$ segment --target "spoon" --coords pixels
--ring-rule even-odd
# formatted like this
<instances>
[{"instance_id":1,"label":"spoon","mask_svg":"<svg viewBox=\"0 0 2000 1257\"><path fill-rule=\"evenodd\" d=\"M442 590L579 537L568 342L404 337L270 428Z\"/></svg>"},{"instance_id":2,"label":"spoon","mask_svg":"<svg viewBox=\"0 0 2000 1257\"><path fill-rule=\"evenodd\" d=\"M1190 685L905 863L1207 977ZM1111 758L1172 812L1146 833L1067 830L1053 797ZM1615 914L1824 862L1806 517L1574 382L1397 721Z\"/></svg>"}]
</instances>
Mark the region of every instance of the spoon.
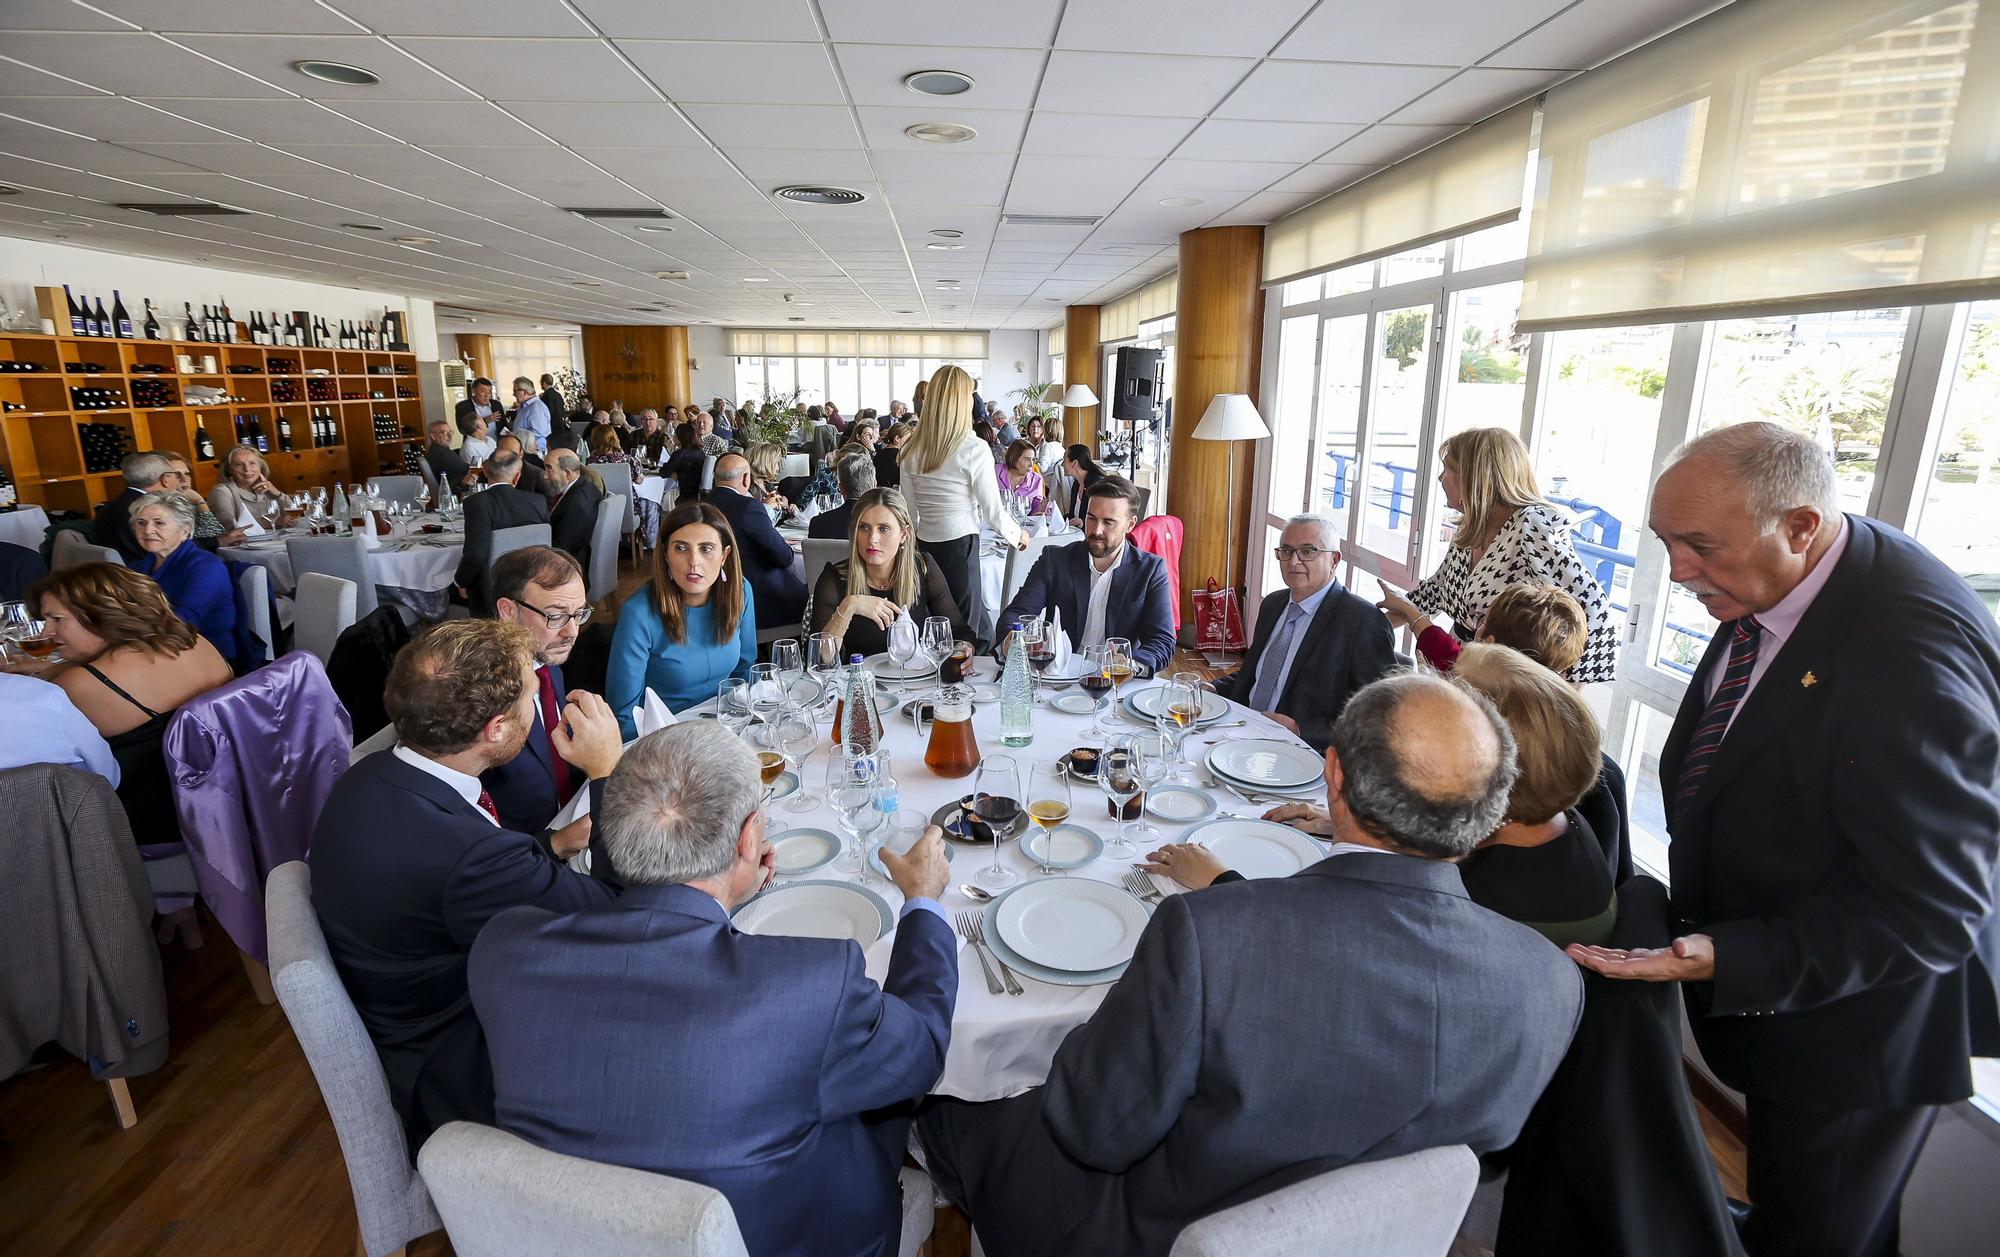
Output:
<instances>
[{"instance_id":1,"label":"spoon","mask_svg":"<svg viewBox=\"0 0 2000 1257\"><path fill-rule=\"evenodd\" d=\"M967 883L958 885L958 890L969 898L976 902L989 902L996 898L993 894L973 884Z\"/></svg>"}]
</instances>

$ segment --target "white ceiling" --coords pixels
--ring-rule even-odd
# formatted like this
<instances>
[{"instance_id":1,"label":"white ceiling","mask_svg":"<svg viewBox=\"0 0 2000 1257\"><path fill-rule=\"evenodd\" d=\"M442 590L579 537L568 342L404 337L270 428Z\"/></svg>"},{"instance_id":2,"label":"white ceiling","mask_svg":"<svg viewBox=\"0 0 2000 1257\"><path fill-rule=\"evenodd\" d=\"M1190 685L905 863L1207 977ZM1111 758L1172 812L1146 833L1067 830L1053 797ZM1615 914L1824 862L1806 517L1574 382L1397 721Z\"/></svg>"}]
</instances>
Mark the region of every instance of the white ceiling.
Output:
<instances>
[{"instance_id":1,"label":"white ceiling","mask_svg":"<svg viewBox=\"0 0 2000 1257\"><path fill-rule=\"evenodd\" d=\"M0 180L21 190L0 200L0 234L427 296L447 306L517 317L580 321L1033 328L1051 324L1062 304L1110 299L1173 267L1177 234L1204 225L1266 222L1712 8L1718 0L1263 0L945 0L260 0L2 0L0 25ZM666 207L677 230L657 235L571 216L559 206ZM115 209L114 201L217 200L255 217L167 219ZM771 190L790 182L833 183L867 193L863 204L833 210L778 202ZM305 57L361 64L382 78L372 88L322 84L290 68ZM930 67L967 72L977 86L948 100L910 93L902 77ZM924 120L963 123L978 137L951 147L915 142L902 130ZM1092 228L1003 226L1002 213L1103 215ZM960 251L928 250L934 228L961 231ZM402 247L392 236L435 236L438 244ZM57 214L89 226L50 228Z\"/></svg>"}]
</instances>

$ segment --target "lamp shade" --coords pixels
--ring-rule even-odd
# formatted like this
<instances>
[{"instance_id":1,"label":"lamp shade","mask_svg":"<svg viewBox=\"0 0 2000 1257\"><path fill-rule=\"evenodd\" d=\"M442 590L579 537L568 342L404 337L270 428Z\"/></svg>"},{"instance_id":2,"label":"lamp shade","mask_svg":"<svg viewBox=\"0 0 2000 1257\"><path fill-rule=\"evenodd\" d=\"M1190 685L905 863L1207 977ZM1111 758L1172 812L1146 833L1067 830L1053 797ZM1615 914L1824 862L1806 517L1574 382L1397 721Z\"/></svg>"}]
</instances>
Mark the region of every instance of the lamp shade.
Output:
<instances>
[{"instance_id":1,"label":"lamp shade","mask_svg":"<svg viewBox=\"0 0 2000 1257\"><path fill-rule=\"evenodd\" d=\"M1219 394L1214 396L1192 436L1195 440L1229 441L1263 439L1271 434L1248 394Z\"/></svg>"},{"instance_id":2,"label":"lamp shade","mask_svg":"<svg viewBox=\"0 0 2000 1257\"><path fill-rule=\"evenodd\" d=\"M1060 404L1066 408L1081 408L1099 405L1099 399L1088 386L1080 384L1072 384L1067 387Z\"/></svg>"}]
</instances>

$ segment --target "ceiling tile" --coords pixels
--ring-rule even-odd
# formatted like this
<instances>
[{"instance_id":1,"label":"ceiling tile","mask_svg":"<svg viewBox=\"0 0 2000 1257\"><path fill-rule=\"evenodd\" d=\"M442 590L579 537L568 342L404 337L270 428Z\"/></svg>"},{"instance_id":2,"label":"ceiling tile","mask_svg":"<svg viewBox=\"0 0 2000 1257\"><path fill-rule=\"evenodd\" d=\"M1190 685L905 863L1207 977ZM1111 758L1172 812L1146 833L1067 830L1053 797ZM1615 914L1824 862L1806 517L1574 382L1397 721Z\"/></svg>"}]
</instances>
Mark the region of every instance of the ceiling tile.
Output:
<instances>
[{"instance_id":1,"label":"ceiling tile","mask_svg":"<svg viewBox=\"0 0 2000 1257\"><path fill-rule=\"evenodd\" d=\"M995 216L1006 195L1009 179L1002 175L991 179L968 179L948 181L890 179L884 182L883 187L898 215L907 224L913 215L922 219L933 219L944 213L958 223L971 221L975 215L987 218Z\"/></svg>"},{"instance_id":2,"label":"ceiling tile","mask_svg":"<svg viewBox=\"0 0 2000 1257\"><path fill-rule=\"evenodd\" d=\"M693 42L622 40L617 44L665 95L680 103L696 101L728 104L751 94L762 104L845 104L845 99L824 47L820 44Z\"/></svg>"},{"instance_id":3,"label":"ceiling tile","mask_svg":"<svg viewBox=\"0 0 2000 1257\"><path fill-rule=\"evenodd\" d=\"M1317 199L1316 195L1310 193L1267 191L1250 196L1226 213L1206 224L1210 226L1254 225L1267 224Z\"/></svg>"},{"instance_id":4,"label":"ceiling tile","mask_svg":"<svg viewBox=\"0 0 2000 1257\"><path fill-rule=\"evenodd\" d=\"M932 153L997 152L1014 153L1018 148L1029 118L1027 111L929 109L920 107L897 108L864 106L857 109L867 145L877 150ZM948 145L941 145L912 138L903 133L906 128L923 122L948 122L970 127L978 133L972 139Z\"/></svg>"},{"instance_id":5,"label":"ceiling tile","mask_svg":"<svg viewBox=\"0 0 2000 1257\"><path fill-rule=\"evenodd\" d=\"M1359 124L1249 121L1211 118L1201 124L1174 152L1175 159L1309 162L1362 129Z\"/></svg>"},{"instance_id":6,"label":"ceiling tile","mask_svg":"<svg viewBox=\"0 0 2000 1257\"><path fill-rule=\"evenodd\" d=\"M896 107L935 101L941 111L981 109L1022 110L1031 107L1046 55L1038 49L998 49L949 46L836 44L834 50L851 97L857 105ZM960 71L975 80L972 88L955 96L931 98L905 87L903 79L917 71L940 68Z\"/></svg>"},{"instance_id":7,"label":"ceiling tile","mask_svg":"<svg viewBox=\"0 0 2000 1257\"><path fill-rule=\"evenodd\" d=\"M860 142L848 109L835 106L738 104L697 104L686 107L687 116L711 139L725 150L737 147L854 147Z\"/></svg>"},{"instance_id":8,"label":"ceiling tile","mask_svg":"<svg viewBox=\"0 0 2000 1257\"><path fill-rule=\"evenodd\" d=\"M1292 172L1299 162L1226 161L1197 161L1176 157L1167 159L1139 186L1143 189L1159 190L1162 195L1171 195L1178 189L1236 190L1241 192L1258 191Z\"/></svg>"},{"instance_id":9,"label":"ceiling tile","mask_svg":"<svg viewBox=\"0 0 2000 1257\"><path fill-rule=\"evenodd\" d=\"M882 177L908 181L1005 180L1014 168L1015 158L1011 153L946 152L879 152L874 155L875 165Z\"/></svg>"},{"instance_id":10,"label":"ceiling tile","mask_svg":"<svg viewBox=\"0 0 2000 1257\"><path fill-rule=\"evenodd\" d=\"M100 96L51 97L0 97L0 114L110 142L223 140L229 138L182 116L178 111L156 109L121 98Z\"/></svg>"},{"instance_id":11,"label":"ceiling tile","mask_svg":"<svg viewBox=\"0 0 2000 1257\"><path fill-rule=\"evenodd\" d=\"M866 153L858 149L844 151L835 149L762 149L740 148L732 151L731 156L738 166L754 180L773 187L786 183L839 183L845 181L873 182L875 174Z\"/></svg>"},{"instance_id":12,"label":"ceiling tile","mask_svg":"<svg viewBox=\"0 0 2000 1257\"><path fill-rule=\"evenodd\" d=\"M1390 122L1432 125L1469 125L1530 97L1562 76L1564 72L1543 70L1473 68L1462 71L1460 75L1388 117Z\"/></svg>"},{"instance_id":13,"label":"ceiling tile","mask_svg":"<svg viewBox=\"0 0 2000 1257\"><path fill-rule=\"evenodd\" d=\"M490 31L525 37L574 37L590 34L589 28L560 4L539 0L422 0L417 4L406 0L333 0L337 8L375 32L387 35L458 35L470 31Z\"/></svg>"},{"instance_id":14,"label":"ceiling tile","mask_svg":"<svg viewBox=\"0 0 2000 1257\"><path fill-rule=\"evenodd\" d=\"M545 142L539 134L504 111L485 101L459 100L418 104L394 101L340 101L335 104L340 113L411 143L421 145L454 145L531 146Z\"/></svg>"},{"instance_id":15,"label":"ceiling tile","mask_svg":"<svg viewBox=\"0 0 2000 1257\"><path fill-rule=\"evenodd\" d=\"M474 169L497 180L510 183L520 176L554 179L569 177L586 177L594 173L592 167L570 150L552 145L541 144L521 147L487 146L434 146L431 151L440 156ZM448 167L440 167L438 174L451 173Z\"/></svg>"},{"instance_id":16,"label":"ceiling tile","mask_svg":"<svg viewBox=\"0 0 2000 1257\"><path fill-rule=\"evenodd\" d=\"M1360 164L1378 167L1400 159L1455 133L1459 127L1397 124L1378 124L1331 150L1325 157L1326 164Z\"/></svg>"},{"instance_id":17,"label":"ceiling tile","mask_svg":"<svg viewBox=\"0 0 2000 1257\"><path fill-rule=\"evenodd\" d=\"M1060 111L1135 114L1178 117L1206 114L1256 63L1246 59L1206 57L1181 57L1059 50L1052 54L1036 107Z\"/></svg>"},{"instance_id":18,"label":"ceiling tile","mask_svg":"<svg viewBox=\"0 0 2000 1257\"><path fill-rule=\"evenodd\" d=\"M726 189L749 191L741 176L721 156L708 149L660 149L598 148L585 146L570 150L620 178L639 184L641 180L667 180L679 185L724 185Z\"/></svg>"},{"instance_id":19,"label":"ceiling tile","mask_svg":"<svg viewBox=\"0 0 2000 1257\"><path fill-rule=\"evenodd\" d=\"M1426 0L1419 21L1406 9L1377 5L1325 4L1309 15L1275 53L1278 58L1316 61L1371 62L1462 66L1472 64L1567 6L1574 0L1511 0L1497 5L1490 0ZM1621 0L1627 8L1646 7L1631 0Z\"/></svg>"},{"instance_id":20,"label":"ceiling tile","mask_svg":"<svg viewBox=\"0 0 2000 1257\"><path fill-rule=\"evenodd\" d=\"M0 10L0 30L17 31L122 31L131 29L128 24L113 17L73 3L69 0L9 0Z\"/></svg>"},{"instance_id":21,"label":"ceiling tile","mask_svg":"<svg viewBox=\"0 0 2000 1257\"><path fill-rule=\"evenodd\" d=\"M577 8L608 37L697 40L782 40L815 41L820 37L809 0L732 0L722 5L710 0L573 0Z\"/></svg>"},{"instance_id":22,"label":"ceiling tile","mask_svg":"<svg viewBox=\"0 0 2000 1257\"><path fill-rule=\"evenodd\" d=\"M1222 21L1212 0L1099 0L1090 4L1073 2L1066 8L1055 44L1059 48L1118 52L1263 57L1303 14L1314 6L1315 0L1235 0Z\"/></svg>"},{"instance_id":23,"label":"ceiling tile","mask_svg":"<svg viewBox=\"0 0 2000 1257\"><path fill-rule=\"evenodd\" d=\"M1043 48L1049 45L1064 0L1019 0L999 5L988 0L930 0L920 5L883 4L878 0L819 0L819 6L834 41L883 44L930 44L968 48Z\"/></svg>"},{"instance_id":24,"label":"ceiling tile","mask_svg":"<svg viewBox=\"0 0 2000 1257\"><path fill-rule=\"evenodd\" d=\"M1293 121L1366 123L1375 121L1450 77L1455 71L1444 68L1272 61L1263 63L1215 112L1217 117Z\"/></svg>"},{"instance_id":25,"label":"ceiling tile","mask_svg":"<svg viewBox=\"0 0 2000 1257\"><path fill-rule=\"evenodd\" d=\"M466 92L372 36L194 35L180 39L189 47L290 91L323 100L365 98L421 101L463 99ZM367 86L336 84L308 78L293 68L294 62L304 59L325 60L360 66L381 77L378 85ZM208 82L175 82L166 87L121 85L128 94L170 97L197 97L256 96L273 94L253 83L254 90L211 90Z\"/></svg>"},{"instance_id":26,"label":"ceiling tile","mask_svg":"<svg viewBox=\"0 0 2000 1257\"><path fill-rule=\"evenodd\" d=\"M389 143L389 139L311 101L288 99L255 101L157 98L149 103L170 112L247 139L265 142L299 141L333 143ZM210 131L207 136L210 140L226 139ZM425 106L403 106L405 113ZM197 136L176 137L190 142Z\"/></svg>"},{"instance_id":27,"label":"ceiling tile","mask_svg":"<svg viewBox=\"0 0 2000 1257\"><path fill-rule=\"evenodd\" d=\"M395 43L445 74L491 97L530 101L595 101L614 102L658 100L654 92L602 40L406 37Z\"/></svg>"},{"instance_id":28,"label":"ceiling tile","mask_svg":"<svg viewBox=\"0 0 2000 1257\"><path fill-rule=\"evenodd\" d=\"M92 5L152 32L220 32L298 34L356 34L357 27L313 0L258 0L250 5L226 0L91 0Z\"/></svg>"},{"instance_id":29,"label":"ceiling tile","mask_svg":"<svg viewBox=\"0 0 2000 1257\"><path fill-rule=\"evenodd\" d=\"M508 111L565 146L620 146L646 148L708 148L707 142L671 106L663 102L632 103L523 102L503 97L497 102Z\"/></svg>"},{"instance_id":30,"label":"ceiling tile","mask_svg":"<svg viewBox=\"0 0 2000 1257\"><path fill-rule=\"evenodd\" d=\"M1329 164L1305 166L1291 175L1273 182L1267 190L1271 193L1321 195L1347 185L1373 172L1377 167L1373 165Z\"/></svg>"},{"instance_id":31,"label":"ceiling tile","mask_svg":"<svg viewBox=\"0 0 2000 1257\"><path fill-rule=\"evenodd\" d=\"M437 156L406 144L372 144L366 145L288 143L280 146L287 152L369 179L392 182L407 175L427 174L450 168Z\"/></svg>"},{"instance_id":32,"label":"ceiling tile","mask_svg":"<svg viewBox=\"0 0 2000 1257\"><path fill-rule=\"evenodd\" d=\"M1642 6L1626 0L1583 0L1488 58L1483 64L1496 67L1588 69L1726 4L1730 0L1653 0Z\"/></svg>"},{"instance_id":33,"label":"ceiling tile","mask_svg":"<svg viewBox=\"0 0 2000 1257\"><path fill-rule=\"evenodd\" d=\"M264 145L232 141L217 143L140 143L127 146L183 164L221 173L232 173L264 181L308 173L311 167L299 158Z\"/></svg>"},{"instance_id":34,"label":"ceiling tile","mask_svg":"<svg viewBox=\"0 0 2000 1257\"><path fill-rule=\"evenodd\" d=\"M134 96L192 96L264 98L281 94L275 89L149 34L132 33L114 34L79 33L35 34L11 34L6 42L6 55L33 67L99 86L108 71L115 72L115 85L121 93ZM0 72L0 95L12 95L18 71ZM30 94L40 94L43 89L31 86Z\"/></svg>"}]
</instances>

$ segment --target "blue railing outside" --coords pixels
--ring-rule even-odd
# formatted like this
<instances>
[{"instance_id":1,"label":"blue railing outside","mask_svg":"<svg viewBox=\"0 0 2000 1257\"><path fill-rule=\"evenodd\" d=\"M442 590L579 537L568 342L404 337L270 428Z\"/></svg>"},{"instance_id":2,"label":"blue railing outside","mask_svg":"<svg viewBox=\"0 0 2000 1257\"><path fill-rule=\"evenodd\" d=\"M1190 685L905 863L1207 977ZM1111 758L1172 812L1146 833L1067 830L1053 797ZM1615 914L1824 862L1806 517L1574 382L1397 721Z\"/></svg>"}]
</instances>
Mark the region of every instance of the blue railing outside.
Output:
<instances>
[{"instance_id":1,"label":"blue railing outside","mask_svg":"<svg viewBox=\"0 0 2000 1257\"><path fill-rule=\"evenodd\" d=\"M1387 490L1371 492L1371 508L1386 511L1389 517L1389 529L1397 529L1413 515L1416 468L1379 460L1375 465L1390 471L1391 483ZM1325 491L1331 508L1336 511L1346 508L1356 458L1352 455L1330 450L1326 454L1335 462L1333 484Z\"/></svg>"}]
</instances>

